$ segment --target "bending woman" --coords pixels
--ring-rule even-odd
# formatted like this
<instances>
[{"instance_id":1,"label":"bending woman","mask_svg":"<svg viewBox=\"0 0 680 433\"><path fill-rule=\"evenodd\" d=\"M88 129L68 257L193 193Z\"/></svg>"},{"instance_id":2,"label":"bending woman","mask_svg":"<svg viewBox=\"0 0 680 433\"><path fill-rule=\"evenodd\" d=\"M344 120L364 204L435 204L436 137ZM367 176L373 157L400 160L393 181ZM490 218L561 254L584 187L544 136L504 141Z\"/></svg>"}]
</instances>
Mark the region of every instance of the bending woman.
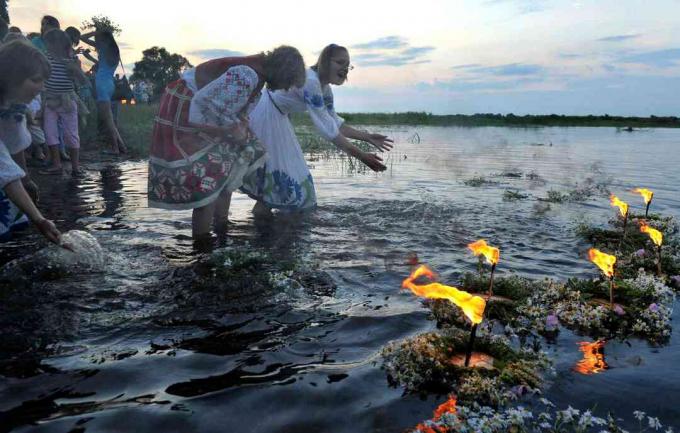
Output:
<instances>
[{"instance_id":1,"label":"bending woman","mask_svg":"<svg viewBox=\"0 0 680 433\"><path fill-rule=\"evenodd\" d=\"M274 208L286 211L299 211L313 209L316 205L316 196L313 181L288 114L294 112L307 112L320 135L335 144L340 150L358 159L374 171L382 171L386 169L379 156L362 151L351 143L348 138L361 140L372 144L380 151L392 149L392 140L383 135L359 131L345 124L343 119L336 114L333 95L330 85L342 85L347 79L348 72L351 68L348 50L344 47L332 44L323 49L316 64L307 70L304 88L285 91L266 91L251 115L250 127L267 150L268 157L265 167L247 179L241 190L257 201L253 213L265 213Z\"/></svg>"},{"instance_id":2,"label":"bending woman","mask_svg":"<svg viewBox=\"0 0 680 433\"><path fill-rule=\"evenodd\" d=\"M104 127L106 135L113 153L117 154L126 153L127 149L125 144L115 124L111 108L111 101L115 88L113 76L120 62L120 53L119 48L111 32L103 30L88 33L81 35L81 40L85 43L95 48L98 57L96 60L86 52L84 53L86 58L96 63L97 67L95 78L95 84L97 105L99 118Z\"/></svg>"},{"instance_id":3,"label":"bending woman","mask_svg":"<svg viewBox=\"0 0 680 433\"><path fill-rule=\"evenodd\" d=\"M268 53L245 57L230 57L211 60L185 72L180 80L168 84L161 99L152 137L148 188L149 206L168 209L193 209L192 226L194 237L209 234L212 221L218 230L226 224L232 192L241 186L244 176L261 166L265 159L264 149L249 131L247 115L258 99L265 82L270 90L285 89L302 86L305 78L304 62L298 50L292 47L281 46Z\"/></svg>"}]
</instances>

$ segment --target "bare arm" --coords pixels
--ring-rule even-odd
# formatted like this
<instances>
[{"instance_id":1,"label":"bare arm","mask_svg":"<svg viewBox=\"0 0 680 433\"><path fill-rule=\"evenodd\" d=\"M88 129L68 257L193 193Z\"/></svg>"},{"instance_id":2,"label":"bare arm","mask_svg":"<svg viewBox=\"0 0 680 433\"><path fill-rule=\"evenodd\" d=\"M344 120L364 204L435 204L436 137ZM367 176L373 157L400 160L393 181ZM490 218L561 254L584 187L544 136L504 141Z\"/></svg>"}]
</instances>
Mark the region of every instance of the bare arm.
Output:
<instances>
[{"instance_id":1,"label":"bare arm","mask_svg":"<svg viewBox=\"0 0 680 433\"><path fill-rule=\"evenodd\" d=\"M92 56L92 55L90 52L90 50L83 50L81 53L84 57L95 64L98 64L98 59Z\"/></svg>"},{"instance_id":2,"label":"bare arm","mask_svg":"<svg viewBox=\"0 0 680 433\"><path fill-rule=\"evenodd\" d=\"M371 133L365 131L361 131L351 127L343 123L340 128L341 134L349 138L367 142L371 144L381 151L390 151L393 147L393 140L384 135Z\"/></svg>"},{"instance_id":3,"label":"bare arm","mask_svg":"<svg viewBox=\"0 0 680 433\"><path fill-rule=\"evenodd\" d=\"M5 185L4 190L8 198L22 211L27 215L29 219L33 222L44 237L56 244L60 244L61 240L61 234L52 221L45 219L33 202L24 188L20 180L18 179Z\"/></svg>"},{"instance_id":4,"label":"bare arm","mask_svg":"<svg viewBox=\"0 0 680 433\"><path fill-rule=\"evenodd\" d=\"M386 170L386 166L382 163L382 159L378 156L374 154L362 151L351 143L341 132L331 141L336 145L338 149L358 159L372 170L377 172Z\"/></svg>"},{"instance_id":5,"label":"bare arm","mask_svg":"<svg viewBox=\"0 0 680 433\"><path fill-rule=\"evenodd\" d=\"M94 32L89 32L81 35L81 38L80 38L82 42L89 45L93 47L96 47L94 36L96 32L92 31Z\"/></svg>"},{"instance_id":6,"label":"bare arm","mask_svg":"<svg viewBox=\"0 0 680 433\"><path fill-rule=\"evenodd\" d=\"M37 203L39 199L39 189L37 185L31 178L28 171L26 161L25 154L24 150L15 154L11 155L16 164L27 174L21 180L22 185L32 200Z\"/></svg>"}]
</instances>

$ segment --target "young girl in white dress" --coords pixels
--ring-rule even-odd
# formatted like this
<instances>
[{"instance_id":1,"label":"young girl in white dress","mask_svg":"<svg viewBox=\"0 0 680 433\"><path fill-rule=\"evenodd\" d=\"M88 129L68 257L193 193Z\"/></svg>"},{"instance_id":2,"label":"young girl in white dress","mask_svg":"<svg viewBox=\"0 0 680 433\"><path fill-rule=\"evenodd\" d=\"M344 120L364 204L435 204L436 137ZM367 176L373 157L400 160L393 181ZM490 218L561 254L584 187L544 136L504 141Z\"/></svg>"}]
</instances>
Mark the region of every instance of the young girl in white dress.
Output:
<instances>
[{"instance_id":1,"label":"young girl in white dress","mask_svg":"<svg viewBox=\"0 0 680 433\"><path fill-rule=\"evenodd\" d=\"M381 151L392 149L392 140L383 135L359 131L346 125L343 119L336 114L333 95L330 85L342 85L347 79L348 72L351 68L348 49L332 43L323 49L316 64L307 70L305 87L274 91L265 90L257 105L250 115L250 127L267 150L268 156L266 164L247 179L241 190L257 201L254 212L260 213L275 209L288 212L310 210L316 207L316 196L313 181L288 114L295 112L307 112L319 134L336 145L341 150L361 161L374 171L382 171L386 169L379 156L363 151L352 145L348 138L366 141Z\"/></svg>"}]
</instances>

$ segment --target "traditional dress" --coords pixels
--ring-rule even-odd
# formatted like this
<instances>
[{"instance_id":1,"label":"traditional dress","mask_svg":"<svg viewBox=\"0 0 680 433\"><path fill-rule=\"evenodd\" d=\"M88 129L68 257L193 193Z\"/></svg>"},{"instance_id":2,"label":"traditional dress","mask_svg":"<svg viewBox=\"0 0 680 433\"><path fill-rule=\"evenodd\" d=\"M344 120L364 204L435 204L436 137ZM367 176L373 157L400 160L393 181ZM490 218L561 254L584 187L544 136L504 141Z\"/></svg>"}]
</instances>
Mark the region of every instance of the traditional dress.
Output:
<instances>
[{"instance_id":1,"label":"traditional dress","mask_svg":"<svg viewBox=\"0 0 680 433\"><path fill-rule=\"evenodd\" d=\"M243 143L237 143L227 139L224 134L210 134L200 127L217 127L227 129L233 127L245 117L257 101L264 83L262 71L262 55L246 57L235 57L212 60L186 72L181 79L168 85L160 102L159 113L155 120L150 157L148 192L149 206L168 209L190 209L204 206L213 202L223 190L234 191L242 185L244 177L264 164L266 152L253 135Z\"/></svg>"},{"instance_id":2,"label":"traditional dress","mask_svg":"<svg viewBox=\"0 0 680 433\"><path fill-rule=\"evenodd\" d=\"M304 88L295 88L285 91L265 92L250 117L250 127L264 146L268 155L267 163L253 175L248 177L241 190L253 198L264 202L268 207L288 211L310 210L316 206L316 197L313 180L306 163L292 124L287 114L295 112L307 112L320 135L330 141L336 138L344 120L335 113L333 95L330 85L321 86L317 72L309 67Z\"/></svg>"},{"instance_id":3,"label":"traditional dress","mask_svg":"<svg viewBox=\"0 0 680 433\"><path fill-rule=\"evenodd\" d=\"M31 136L26 126L26 120L25 113L28 108L24 105L14 105L7 108L0 108L0 241L8 240L13 230L22 228L28 225L28 219L7 197L4 192L4 187L11 182L23 178L26 174L12 159L11 155L23 151L31 145Z\"/></svg>"}]
</instances>

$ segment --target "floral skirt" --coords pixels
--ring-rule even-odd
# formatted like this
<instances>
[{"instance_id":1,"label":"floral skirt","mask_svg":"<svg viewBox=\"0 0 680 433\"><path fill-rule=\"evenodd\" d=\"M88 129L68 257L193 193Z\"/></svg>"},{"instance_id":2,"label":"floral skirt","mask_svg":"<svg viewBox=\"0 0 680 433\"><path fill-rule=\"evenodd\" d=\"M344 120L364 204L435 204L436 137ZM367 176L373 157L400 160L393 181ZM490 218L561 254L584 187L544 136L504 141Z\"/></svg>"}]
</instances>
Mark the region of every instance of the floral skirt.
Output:
<instances>
[{"instance_id":1,"label":"floral skirt","mask_svg":"<svg viewBox=\"0 0 680 433\"><path fill-rule=\"evenodd\" d=\"M160 101L159 113L155 120L149 163L148 184L148 203L150 207L169 209L191 209L211 204L223 190L234 191L242 185L244 177L254 172L264 164L266 155L263 148L254 137L242 144L227 142L218 137L214 137L199 131L189 126L188 117L189 107L193 94L183 81L179 80L168 85Z\"/></svg>"},{"instance_id":2,"label":"floral skirt","mask_svg":"<svg viewBox=\"0 0 680 433\"><path fill-rule=\"evenodd\" d=\"M287 115L280 112L265 91L254 110L250 115L250 127L267 151L267 160L265 165L254 173L246 177L241 190L252 198L261 201L270 208L275 208L284 211L302 211L315 209L317 203L314 183L292 125Z\"/></svg>"}]
</instances>

